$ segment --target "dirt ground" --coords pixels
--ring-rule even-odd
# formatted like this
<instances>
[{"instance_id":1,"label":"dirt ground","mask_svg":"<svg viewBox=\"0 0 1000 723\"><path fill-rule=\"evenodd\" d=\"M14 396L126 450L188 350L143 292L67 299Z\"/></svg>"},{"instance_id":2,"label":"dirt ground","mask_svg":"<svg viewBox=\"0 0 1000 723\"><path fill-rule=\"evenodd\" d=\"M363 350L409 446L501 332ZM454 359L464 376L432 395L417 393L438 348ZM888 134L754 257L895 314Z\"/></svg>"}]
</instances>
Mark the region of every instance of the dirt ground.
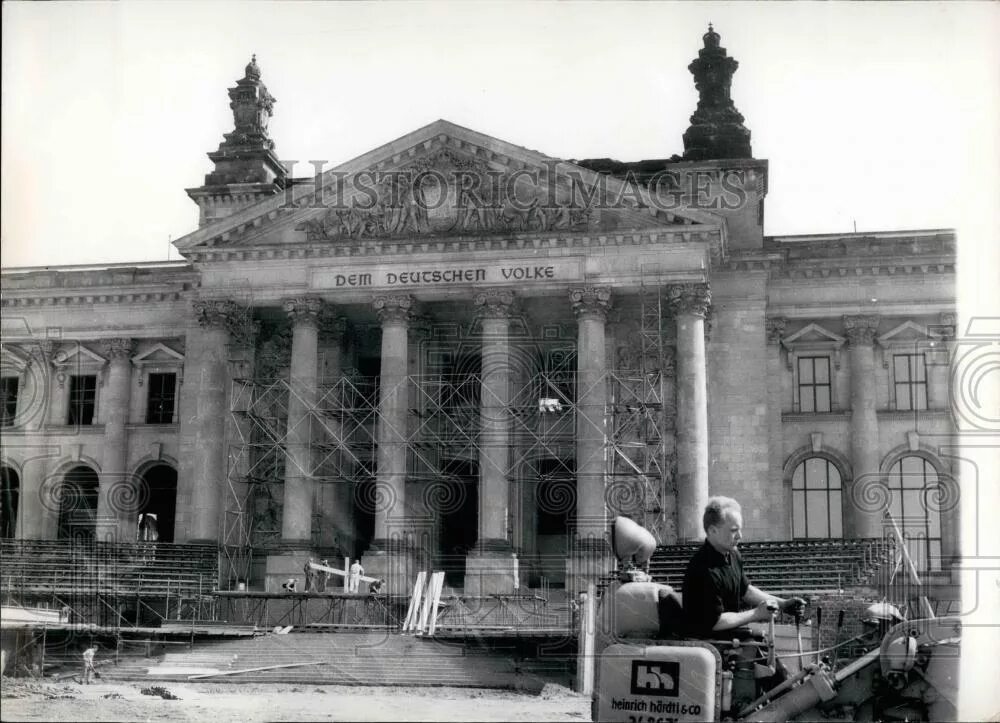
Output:
<instances>
[{"instance_id":1,"label":"dirt ground","mask_svg":"<svg viewBox=\"0 0 1000 723\"><path fill-rule=\"evenodd\" d=\"M187 684L164 682L79 685L73 682L45 682L4 677L0 686L0 720L7 721L201 721L254 723L260 721L590 721L590 700L561 686L548 685L537 695L486 689L370 687L296 685L252 685ZM164 699L163 690L178 699Z\"/></svg>"}]
</instances>

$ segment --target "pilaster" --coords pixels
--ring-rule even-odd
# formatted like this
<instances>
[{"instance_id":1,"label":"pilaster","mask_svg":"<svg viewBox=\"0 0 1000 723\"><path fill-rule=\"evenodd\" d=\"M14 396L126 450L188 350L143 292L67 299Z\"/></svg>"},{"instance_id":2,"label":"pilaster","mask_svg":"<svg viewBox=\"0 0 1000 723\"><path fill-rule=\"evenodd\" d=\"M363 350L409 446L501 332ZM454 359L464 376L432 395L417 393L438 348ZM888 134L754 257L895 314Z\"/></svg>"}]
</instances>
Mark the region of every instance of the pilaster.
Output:
<instances>
[{"instance_id":1,"label":"pilaster","mask_svg":"<svg viewBox=\"0 0 1000 723\"><path fill-rule=\"evenodd\" d=\"M109 368L101 399L104 410L104 445L98 497L97 524L98 540L128 542L134 539L138 512L137 505L141 503L141 489L138 485L139 481L132 479L127 470L127 432L126 428L130 403L132 338L114 338L101 341L103 355L109 359Z\"/></svg>"},{"instance_id":2,"label":"pilaster","mask_svg":"<svg viewBox=\"0 0 1000 723\"><path fill-rule=\"evenodd\" d=\"M185 371L185 381L194 387L194 415L190 420L192 441L190 458L182 456L179 478L190 478L189 508L187 512L187 541L195 542L218 543L219 539L223 497L227 480L225 424L227 415L226 402L228 378L228 348L230 333L240 315L240 309L235 302L225 299L198 300L193 302L195 320L198 326L198 338L194 348L186 355L193 368Z\"/></svg>"},{"instance_id":3,"label":"pilaster","mask_svg":"<svg viewBox=\"0 0 1000 723\"><path fill-rule=\"evenodd\" d=\"M852 464L854 476L849 491L845 496L844 533L846 537L875 537L881 533L881 521L887 497L879 472L879 433L876 396L874 344L880 317L872 315L844 315L843 322L850 351L851 364L850 369L851 426L850 431Z\"/></svg>"}]
</instances>

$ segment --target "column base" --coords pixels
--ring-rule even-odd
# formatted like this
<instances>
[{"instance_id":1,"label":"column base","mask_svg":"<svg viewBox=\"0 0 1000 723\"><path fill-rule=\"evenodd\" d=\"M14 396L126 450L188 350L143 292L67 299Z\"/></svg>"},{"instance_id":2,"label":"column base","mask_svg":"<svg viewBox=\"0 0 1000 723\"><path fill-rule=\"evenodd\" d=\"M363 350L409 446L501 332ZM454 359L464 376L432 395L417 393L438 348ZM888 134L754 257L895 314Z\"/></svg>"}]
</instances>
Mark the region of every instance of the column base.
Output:
<instances>
[{"instance_id":1,"label":"column base","mask_svg":"<svg viewBox=\"0 0 1000 723\"><path fill-rule=\"evenodd\" d=\"M391 595L410 595L417 575L420 570L420 557L417 550L400 544L394 541L374 540L369 550L362 555L361 562L365 576L385 580L384 591ZM362 582L359 591L366 592L369 586Z\"/></svg>"},{"instance_id":2,"label":"column base","mask_svg":"<svg viewBox=\"0 0 1000 723\"><path fill-rule=\"evenodd\" d=\"M464 583L464 591L466 595L479 596L498 594L511 594L519 590L519 565L517 555L511 551L474 550L469 552L466 558L466 567Z\"/></svg>"},{"instance_id":3,"label":"column base","mask_svg":"<svg viewBox=\"0 0 1000 723\"><path fill-rule=\"evenodd\" d=\"M567 593L574 596L587 591L588 583L597 583L599 579L609 574L614 568L613 556L610 547L605 540L586 541L576 541L566 560L566 577L565 586Z\"/></svg>"},{"instance_id":4,"label":"column base","mask_svg":"<svg viewBox=\"0 0 1000 723\"><path fill-rule=\"evenodd\" d=\"M295 580L295 591L304 592L306 588L304 568L306 561L311 557L318 561L316 554L310 549L289 549L290 546L282 546L282 549L269 552L265 562L265 571L264 588L266 592L281 592L283 584L291 579Z\"/></svg>"}]
</instances>

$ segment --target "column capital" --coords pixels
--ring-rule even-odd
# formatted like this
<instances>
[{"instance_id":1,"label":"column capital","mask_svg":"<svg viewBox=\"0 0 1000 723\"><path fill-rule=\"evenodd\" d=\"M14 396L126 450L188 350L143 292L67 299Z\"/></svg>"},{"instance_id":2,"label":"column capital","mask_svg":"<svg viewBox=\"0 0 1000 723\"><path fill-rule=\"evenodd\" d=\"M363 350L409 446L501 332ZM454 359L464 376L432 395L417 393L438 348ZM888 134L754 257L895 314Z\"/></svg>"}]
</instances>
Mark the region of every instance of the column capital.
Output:
<instances>
[{"instance_id":1,"label":"column capital","mask_svg":"<svg viewBox=\"0 0 1000 723\"><path fill-rule=\"evenodd\" d=\"M490 288L478 293L474 296L474 303L480 316L485 318L500 319L509 319L513 314L515 302L515 296L513 292L505 289Z\"/></svg>"},{"instance_id":2,"label":"column capital","mask_svg":"<svg viewBox=\"0 0 1000 723\"><path fill-rule=\"evenodd\" d=\"M100 341L102 351L111 361L131 358L134 349L133 339L125 337L105 339Z\"/></svg>"},{"instance_id":3,"label":"column capital","mask_svg":"<svg viewBox=\"0 0 1000 723\"><path fill-rule=\"evenodd\" d=\"M204 328L224 328L228 331L236 320L240 310L238 305L230 299L198 299L193 302L195 315L199 325Z\"/></svg>"},{"instance_id":4,"label":"column capital","mask_svg":"<svg viewBox=\"0 0 1000 723\"><path fill-rule=\"evenodd\" d=\"M851 346L866 345L872 345L874 341L879 323L879 317L876 315L843 315L843 322L846 335Z\"/></svg>"},{"instance_id":5,"label":"column capital","mask_svg":"<svg viewBox=\"0 0 1000 723\"><path fill-rule=\"evenodd\" d=\"M589 318L605 321L611 306L612 293L610 288L599 286L588 286L570 289L569 296L574 312L579 320Z\"/></svg>"},{"instance_id":6,"label":"column capital","mask_svg":"<svg viewBox=\"0 0 1000 723\"><path fill-rule=\"evenodd\" d=\"M320 314L323 308L323 300L316 296L303 296L287 298L282 301L282 308L294 326L301 325L306 325L318 328Z\"/></svg>"},{"instance_id":7,"label":"column capital","mask_svg":"<svg viewBox=\"0 0 1000 723\"><path fill-rule=\"evenodd\" d=\"M711 293L708 283L685 283L668 285L666 290L668 301L675 315L682 314L691 314L703 317L707 317L711 303Z\"/></svg>"},{"instance_id":8,"label":"column capital","mask_svg":"<svg viewBox=\"0 0 1000 723\"><path fill-rule=\"evenodd\" d=\"M784 317L765 317L765 328L768 345L776 345L780 344L781 338L784 336L788 320Z\"/></svg>"},{"instance_id":9,"label":"column capital","mask_svg":"<svg viewBox=\"0 0 1000 723\"><path fill-rule=\"evenodd\" d=\"M376 297L373 301L373 307L381 324L385 325L392 323L408 324L413 318L415 301L411 295L384 295Z\"/></svg>"}]
</instances>

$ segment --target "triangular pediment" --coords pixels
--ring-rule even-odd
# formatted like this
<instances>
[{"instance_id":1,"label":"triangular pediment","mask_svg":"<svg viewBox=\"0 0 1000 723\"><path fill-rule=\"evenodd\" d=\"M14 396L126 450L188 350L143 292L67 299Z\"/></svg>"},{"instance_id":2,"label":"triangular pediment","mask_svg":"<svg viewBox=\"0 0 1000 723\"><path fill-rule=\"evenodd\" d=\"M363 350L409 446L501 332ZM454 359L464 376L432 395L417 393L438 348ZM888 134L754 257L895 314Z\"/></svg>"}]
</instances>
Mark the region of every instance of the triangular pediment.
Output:
<instances>
[{"instance_id":1,"label":"triangular pediment","mask_svg":"<svg viewBox=\"0 0 1000 723\"><path fill-rule=\"evenodd\" d=\"M30 363L30 356L27 352L10 345L5 345L0 348L0 366L5 371L11 371L22 372Z\"/></svg>"},{"instance_id":2,"label":"triangular pediment","mask_svg":"<svg viewBox=\"0 0 1000 723\"><path fill-rule=\"evenodd\" d=\"M877 338L878 343L883 346L894 344L904 344L928 340L936 337L930 333L927 328L912 321L905 321Z\"/></svg>"},{"instance_id":3,"label":"triangular pediment","mask_svg":"<svg viewBox=\"0 0 1000 723\"><path fill-rule=\"evenodd\" d=\"M158 342L147 350L132 357L132 361L137 365L150 364L179 363L183 363L184 359L184 355L174 350L162 343Z\"/></svg>"},{"instance_id":4,"label":"triangular pediment","mask_svg":"<svg viewBox=\"0 0 1000 723\"><path fill-rule=\"evenodd\" d=\"M722 219L699 209L667 207L642 187L440 120L322 174L319 193L314 182L290 185L282 194L268 198L198 230L174 242L182 253L215 247L260 246L315 243L351 243L420 237L509 235L513 234L596 233L663 228L718 232Z\"/></svg>"},{"instance_id":5,"label":"triangular pediment","mask_svg":"<svg viewBox=\"0 0 1000 723\"><path fill-rule=\"evenodd\" d=\"M799 345L827 344L839 347L846 342L846 338L836 334L816 323L810 323L798 331L782 339L782 344L788 348Z\"/></svg>"},{"instance_id":6,"label":"triangular pediment","mask_svg":"<svg viewBox=\"0 0 1000 723\"><path fill-rule=\"evenodd\" d=\"M76 345L58 350L55 354L53 360L55 365L60 367L73 365L90 366L104 365L108 360L80 344Z\"/></svg>"}]
</instances>

